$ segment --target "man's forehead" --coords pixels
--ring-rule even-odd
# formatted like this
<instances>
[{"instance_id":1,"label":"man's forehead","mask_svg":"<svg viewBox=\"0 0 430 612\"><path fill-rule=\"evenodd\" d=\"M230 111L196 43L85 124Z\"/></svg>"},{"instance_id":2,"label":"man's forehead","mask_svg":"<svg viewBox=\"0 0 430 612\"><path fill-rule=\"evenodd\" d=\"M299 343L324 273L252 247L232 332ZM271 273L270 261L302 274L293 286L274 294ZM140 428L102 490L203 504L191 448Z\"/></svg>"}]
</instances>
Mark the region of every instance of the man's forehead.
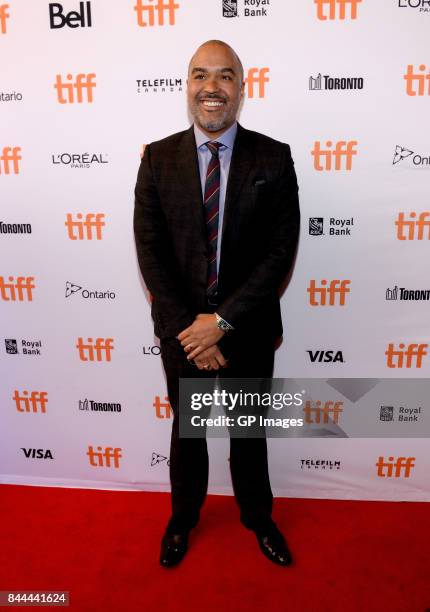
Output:
<instances>
[{"instance_id":1,"label":"man's forehead","mask_svg":"<svg viewBox=\"0 0 430 612\"><path fill-rule=\"evenodd\" d=\"M203 68L208 67L219 70L226 69L230 69L234 70L237 66L238 63L234 55L230 49L221 45L215 45L211 44L200 47L192 57L190 61L190 69L197 67L201 67Z\"/></svg>"}]
</instances>

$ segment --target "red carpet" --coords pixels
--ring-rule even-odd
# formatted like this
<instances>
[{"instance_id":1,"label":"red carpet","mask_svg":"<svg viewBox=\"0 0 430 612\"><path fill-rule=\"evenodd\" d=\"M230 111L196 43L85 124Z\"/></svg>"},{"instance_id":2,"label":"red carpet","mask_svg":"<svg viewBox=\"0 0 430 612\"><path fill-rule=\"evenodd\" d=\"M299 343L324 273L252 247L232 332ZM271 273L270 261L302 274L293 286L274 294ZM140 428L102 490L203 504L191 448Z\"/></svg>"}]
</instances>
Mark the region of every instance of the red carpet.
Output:
<instances>
[{"instance_id":1,"label":"red carpet","mask_svg":"<svg viewBox=\"0 0 430 612\"><path fill-rule=\"evenodd\" d=\"M423 503L402 503L276 499L274 518L285 533L295 558L295 566L281 569L269 562L260 552L254 536L240 525L234 498L210 496L204 508L201 523L191 536L189 553L180 566L169 570L158 567L159 542L170 510L168 494L133 492L119 492L1 485L0 590L69 590L71 599L70 609L78 612L181 611L228 611L373 612L423 612L430 607L430 505Z\"/></svg>"}]
</instances>

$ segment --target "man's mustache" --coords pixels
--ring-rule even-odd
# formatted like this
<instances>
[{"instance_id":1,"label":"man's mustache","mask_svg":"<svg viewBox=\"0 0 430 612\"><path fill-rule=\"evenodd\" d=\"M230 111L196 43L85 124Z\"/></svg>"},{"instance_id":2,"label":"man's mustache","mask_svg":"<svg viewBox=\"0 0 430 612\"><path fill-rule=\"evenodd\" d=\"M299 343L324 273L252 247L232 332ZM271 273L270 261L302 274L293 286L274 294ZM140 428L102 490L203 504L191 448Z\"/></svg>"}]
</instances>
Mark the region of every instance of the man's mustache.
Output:
<instances>
[{"instance_id":1,"label":"man's mustache","mask_svg":"<svg viewBox=\"0 0 430 612\"><path fill-rule=\"evenodd\" d=\"M223 102L227 102L227 98L223 96L221 96L217 94L209 94L203 95L204 94L200 95L196 98L200 101L203 100L218 100Z\"/></svg>"}]
</instances>

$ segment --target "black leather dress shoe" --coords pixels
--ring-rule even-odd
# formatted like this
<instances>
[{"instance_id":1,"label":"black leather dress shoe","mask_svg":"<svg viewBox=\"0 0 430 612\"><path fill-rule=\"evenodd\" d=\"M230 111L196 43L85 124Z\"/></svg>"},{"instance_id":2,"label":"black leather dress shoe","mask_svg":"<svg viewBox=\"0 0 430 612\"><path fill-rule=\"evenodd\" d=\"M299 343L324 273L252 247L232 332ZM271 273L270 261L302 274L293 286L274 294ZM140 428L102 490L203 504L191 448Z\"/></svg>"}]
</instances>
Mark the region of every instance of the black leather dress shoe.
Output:
<instances>
[{"instance_id":1,"label":"black leather dress shoe","mask_svg":"<svg viewBox=\"0 0 430 612\"><path fill-rule=\"evenodd\" d=\"M277 529L272 529L267 533L256 533L258 543L264 555L274 563L283 566L291 565L292 561L293 561L291 553L288 548L287 544L281 532Z\"/></svg>"},{"instance_id":2,"label":"black leather dress shoe","mask_svg":"<svg viewBox=\"0 0 430 612\"><path fill-rule=\"evenodd\" d=\"M164 567L172 567L180 563L186 554L188 547L188 533L184 533L171 535L166 533L163 537L161 544L160 561L160 565Z\"/></svg>"}]
</instances>

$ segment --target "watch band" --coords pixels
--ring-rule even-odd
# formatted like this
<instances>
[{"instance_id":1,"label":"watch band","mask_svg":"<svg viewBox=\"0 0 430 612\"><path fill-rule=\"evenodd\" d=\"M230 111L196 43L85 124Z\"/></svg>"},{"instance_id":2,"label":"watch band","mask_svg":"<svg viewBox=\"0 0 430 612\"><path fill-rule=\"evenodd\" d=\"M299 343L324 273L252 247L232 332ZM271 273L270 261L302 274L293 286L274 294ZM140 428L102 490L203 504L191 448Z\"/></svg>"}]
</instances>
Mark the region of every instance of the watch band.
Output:
<instances>
[{"instance_id":1,"label":"watch band","mask_svg":"<svg viewBox=\"0 0 430 612\"><path fill-rule=\"evenodd\" d=\"M234 329L232 325L231 325L221 317L215 312L216 319L217 323L217 327L224 332L227 333L233 330Z\"/></svg>"}]
</instances>

